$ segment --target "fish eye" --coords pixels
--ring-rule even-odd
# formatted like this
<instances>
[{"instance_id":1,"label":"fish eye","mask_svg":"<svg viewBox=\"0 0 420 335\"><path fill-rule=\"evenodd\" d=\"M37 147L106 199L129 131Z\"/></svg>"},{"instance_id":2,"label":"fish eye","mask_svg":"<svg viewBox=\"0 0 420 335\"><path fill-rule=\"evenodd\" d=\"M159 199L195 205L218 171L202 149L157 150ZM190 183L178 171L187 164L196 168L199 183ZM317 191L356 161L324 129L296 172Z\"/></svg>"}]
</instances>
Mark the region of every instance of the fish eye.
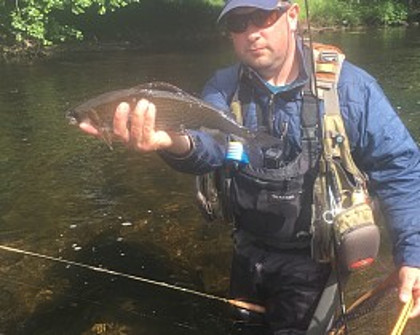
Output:
<instances>
[{"instance_id":1,"label":"fish eye","mask_svg":"<svg viewBox=\"0 0 420 335\"><path fill-rule=\"evenodd\" d=\"M72 125L77 125L78 123L77 119L75 118L77 117L72 116L68 116L67 119L69 120L69 124Z\"/></svg>"}]
</instances>

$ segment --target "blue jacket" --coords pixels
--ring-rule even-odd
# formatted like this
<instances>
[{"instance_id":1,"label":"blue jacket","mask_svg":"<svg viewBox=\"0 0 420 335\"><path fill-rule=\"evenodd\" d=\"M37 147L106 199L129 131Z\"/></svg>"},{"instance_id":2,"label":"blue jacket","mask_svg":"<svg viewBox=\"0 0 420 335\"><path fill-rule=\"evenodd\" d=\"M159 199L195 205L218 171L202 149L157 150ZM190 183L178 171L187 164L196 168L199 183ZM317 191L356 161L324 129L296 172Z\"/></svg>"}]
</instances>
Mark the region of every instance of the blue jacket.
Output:
<instances>
[{"instance_id":1,"label":"blue jacket","mask_svg":"<svg viewBox=\"0 0 420 335\"><path fill-rule=\"evenodd\" d=\"M420 155L419 148L394 110L375 79L361 69L345 61L343 65L338 85L341 110L351 147L353 157L356 163L370 178L370 192L379 199L382 212L388 224L393 244L394 258L396 264L420 267ZM178 159L167 154L161 154L166 162L178 171L196 174L202 174L223 166L226 148L205 132L188 131L194 146L188 157ZM287 133L290 146L297 153L300 149L300 113L302 102L301 85L307 78L306 72L302 71L296 87L289 87L286 92L277 93L274 98L275 108L273 116L274 134L279 135L284 124L288 124ZM204 88L203 99L228 113L230 101L238 85L238 63L236 65L217 71ZM257 124L256 115L248 112L244 124L255 131ZM257 89L257 97L265 104L271 94L269 90Z\"/></svg>"}]
</instances>

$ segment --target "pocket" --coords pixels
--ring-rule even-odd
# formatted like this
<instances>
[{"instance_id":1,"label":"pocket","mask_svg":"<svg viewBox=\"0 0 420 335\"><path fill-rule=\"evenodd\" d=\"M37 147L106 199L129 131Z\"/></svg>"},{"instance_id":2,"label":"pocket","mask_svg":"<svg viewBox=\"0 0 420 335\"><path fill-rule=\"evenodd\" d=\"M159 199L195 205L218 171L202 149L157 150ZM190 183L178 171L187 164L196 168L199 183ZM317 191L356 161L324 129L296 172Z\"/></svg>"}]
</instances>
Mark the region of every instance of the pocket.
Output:
<instances>
[{"instance_id":1,"label":"pocket","mask_svg":"<svg viewBox=\"0 0 420 335\"><path fill-rule=\"evenodd\" d=\"M374 219L373 211L370 205L366 203L362 203L353 206L340 213L335 217L334 222L338 247L338 258L341 264L350 271L356 270L371 264L376 258L379 250L380 240L380 234L378 226L375 224Z\"/></svg>"},{"instance_id":2,"label":"pocket","mask_svg":"<svg viewBox=\"0 0 420 335\"><path fill-rule=\"evenodd\" d=\"M239 214L243 211L257 211L263 214L268 214L281 216L295 221L299 215L301 203L301 188L302 182L297 179L274 182L267 182L250 178L246 176L238 175L233 180L232 195L232 199L234 199L236 212Z\"/></svg>"}]
</instances>

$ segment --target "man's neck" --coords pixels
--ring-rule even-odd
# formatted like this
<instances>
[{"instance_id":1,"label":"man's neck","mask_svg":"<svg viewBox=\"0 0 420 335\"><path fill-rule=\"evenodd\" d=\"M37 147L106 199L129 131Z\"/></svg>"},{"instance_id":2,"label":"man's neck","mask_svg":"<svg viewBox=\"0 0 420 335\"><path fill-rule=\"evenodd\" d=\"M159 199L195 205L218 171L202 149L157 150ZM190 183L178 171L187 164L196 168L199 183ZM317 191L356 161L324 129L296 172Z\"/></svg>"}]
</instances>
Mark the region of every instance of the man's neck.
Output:
<instances>
[{"instance_id":1,"label":"man's neck","mask_svg":"<svg viewBox=\"0 0 420 335\"><path fill-rule=\"evenodd\" d=\"M280 68L272 69L267 69L267 71L260 71L260 75L270 84L274 86L284 86L289 84L296 80L299 74L299 61L296 50L296 43L291 43L290 47L287 53L287 55L283 63Z\"/></svg>"}]
</instances>

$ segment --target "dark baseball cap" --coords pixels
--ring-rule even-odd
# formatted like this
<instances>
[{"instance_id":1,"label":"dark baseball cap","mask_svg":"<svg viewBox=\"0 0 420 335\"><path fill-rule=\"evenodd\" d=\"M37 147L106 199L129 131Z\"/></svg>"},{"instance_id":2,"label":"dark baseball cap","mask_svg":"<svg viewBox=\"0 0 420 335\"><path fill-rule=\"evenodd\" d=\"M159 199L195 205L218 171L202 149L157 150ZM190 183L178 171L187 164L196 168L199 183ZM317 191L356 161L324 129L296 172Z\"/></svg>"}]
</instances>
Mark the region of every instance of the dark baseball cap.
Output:
<instances>
[{"instance_id":1,"label":"dark baseball cap","mask_svg":"<svg viewBox=\"0 0 420 335\"><path fill-rule=\"evenodd\" d=\"M234 9L238 8L239 7L250 7L259 9L264 10L274 10L277 6L278 8L279 0L226 0L225 5L221 13L218 18L218 22L222 20L225 15ZM281 1L285 2L289 2L291 1L283 0Z\"/></svg>"}]
</instances>

